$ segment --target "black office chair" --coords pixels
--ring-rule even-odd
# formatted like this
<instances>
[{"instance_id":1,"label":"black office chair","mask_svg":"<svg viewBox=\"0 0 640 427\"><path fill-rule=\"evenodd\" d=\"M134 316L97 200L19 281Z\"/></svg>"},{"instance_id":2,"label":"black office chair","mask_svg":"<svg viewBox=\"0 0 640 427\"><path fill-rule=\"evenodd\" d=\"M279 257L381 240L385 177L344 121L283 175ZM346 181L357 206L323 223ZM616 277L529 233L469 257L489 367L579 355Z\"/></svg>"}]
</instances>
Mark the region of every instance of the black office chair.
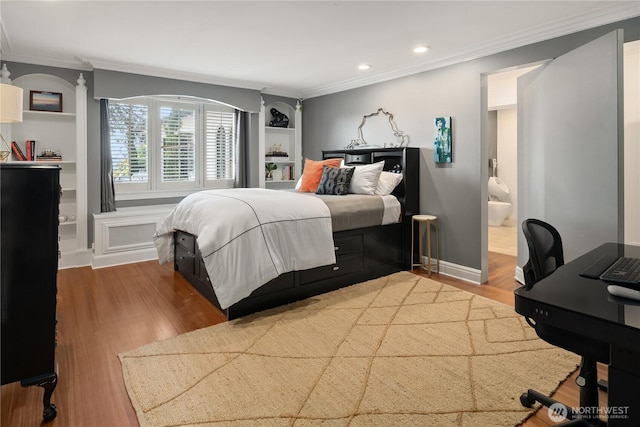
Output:
<instances>
[{"instance_id":1,"label":"black office chair","mask_svg":"<svg viewBox=\"0 0 640 427\"><path fill-rule=\"evenodd\" d=\"M531 318L526 318L527 322L535 329L538 336L551 344L575 353L582 356L579 374L575 381L580 387L580 407L599 407L598 396L598 388L607 389L606 381L597 382L597 362L609 364L609 345L579 334L570 332L539 322L534 322ZM548 223L537 219L528 219L523 221L522 228L529 250L529 260L523 268L525 279L525 289L530 289L539 281L548 276L564 264L562 240L558 231ZM567 418L573 421L566 424L584 424L584 420L578 419L578 415L569 407L545 395L531 389L521 395L520 400L523 406L531 408L536 401L547 407L556 404L563 405L566 410ZM600 423L596 420L591 420L595 425Z\"/></svg>"}]
</instances>

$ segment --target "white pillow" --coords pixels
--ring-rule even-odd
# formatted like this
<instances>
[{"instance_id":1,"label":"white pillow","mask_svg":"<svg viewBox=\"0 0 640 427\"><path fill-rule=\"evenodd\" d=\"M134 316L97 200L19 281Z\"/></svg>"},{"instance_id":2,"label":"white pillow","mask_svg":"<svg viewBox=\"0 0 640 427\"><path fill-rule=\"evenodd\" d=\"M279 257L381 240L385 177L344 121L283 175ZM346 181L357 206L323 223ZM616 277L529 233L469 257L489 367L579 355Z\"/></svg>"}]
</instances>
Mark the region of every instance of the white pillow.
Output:
<instances>
[{"instance_id":1,"label":"white pillow","mask_svg":"<svg viewBox=\"0 0 640 427\"><path fill-rule=\"evenodd\" d=\"M349 193L356 194L362 194L373 195L377 187L380 176L385 163L384 160L373 164L361 165L355 166L354 173L349 188Z\"/></svg>"},{"instance_id":2,"label":"white pillow","mask_svg":"<svg viewBox=\"0 0 640 427\"><path fill-rule=\"evenodd\" d=\"M298 180L295 186L295 190L299 190L301 186L302 180L302 175Z\"/></svg>"},{"instance_id":3,"label":"white pillow","mask_svg":"<svg viewBox=\"0 0 640 427\"><path fill-rule=\"evenodd\" d=\"M402 181L403 175L399 173L388 172L382 170L375 193L377 195L387 195L391 194L398 184Z\"/></svg>"}]
</instances>

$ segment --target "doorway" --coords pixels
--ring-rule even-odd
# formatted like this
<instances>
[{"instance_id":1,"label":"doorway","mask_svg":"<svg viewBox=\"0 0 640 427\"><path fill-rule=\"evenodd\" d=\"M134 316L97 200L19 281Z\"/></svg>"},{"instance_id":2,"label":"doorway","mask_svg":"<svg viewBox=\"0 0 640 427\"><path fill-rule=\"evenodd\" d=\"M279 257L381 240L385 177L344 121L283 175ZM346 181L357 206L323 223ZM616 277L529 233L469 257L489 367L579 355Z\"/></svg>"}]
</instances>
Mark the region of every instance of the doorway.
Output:
<instances>
[{"instance_id":1,"label":"doorway","mask_svg":"<svg viewBox=\"0 0 640 427\"><path fill-rule=\"evenodd\" d=\"M517 222L518 201L517 140L517 78L539 66L538 64L520 68L501 70L491 73L487 77L488 151L489 162L487 179L489 200L500 202L498 206L489 203L487 227L488 252L517 257L517 237L519 228ZM499 186L497 190L491 191L497 185Z\"/></svg>"}]
</instances>

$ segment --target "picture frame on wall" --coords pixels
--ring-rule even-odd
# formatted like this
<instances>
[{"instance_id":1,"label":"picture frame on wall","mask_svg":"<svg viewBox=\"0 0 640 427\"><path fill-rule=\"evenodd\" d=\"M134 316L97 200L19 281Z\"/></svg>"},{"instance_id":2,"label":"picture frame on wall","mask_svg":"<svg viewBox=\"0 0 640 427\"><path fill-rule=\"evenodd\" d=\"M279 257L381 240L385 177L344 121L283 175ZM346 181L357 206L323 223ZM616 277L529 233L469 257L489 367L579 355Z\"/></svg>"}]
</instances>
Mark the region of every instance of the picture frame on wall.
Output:
<instances>
[{"instance_id":1,"label":"picture frame on wall","mask_svg":"<svg viewBox=\"0 0 640 427\"><path fill-rule=\"evenodd\" d=\"M29 109L33 111L58 112L62 112L63 105L62 93L54 92L31 90L29 98Z\"/></svg>"},{"instance_id":2,"label":"picture frame on wall","mask_svg":"<svg viewBox=\"0 0 640 427\"><path fill-rule=\"evenodd\" d=\"M435 163L452 163L452 137L451 118L449 115L444 117L436 117L434 121L434 159Z\"/></svg>"}]
</instances>

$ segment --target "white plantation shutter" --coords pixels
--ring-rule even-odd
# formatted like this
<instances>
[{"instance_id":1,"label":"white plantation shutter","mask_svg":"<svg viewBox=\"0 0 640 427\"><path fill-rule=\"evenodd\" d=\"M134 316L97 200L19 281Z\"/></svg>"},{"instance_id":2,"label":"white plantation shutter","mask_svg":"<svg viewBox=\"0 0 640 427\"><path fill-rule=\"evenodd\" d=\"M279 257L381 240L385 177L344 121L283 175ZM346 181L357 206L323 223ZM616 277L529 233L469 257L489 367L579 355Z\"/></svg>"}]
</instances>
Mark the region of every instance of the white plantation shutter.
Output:
<instances>
[{"instance_id":1,"label":"white plantation shutter","mask_svg":"<svg viewBox=\"0 0 640 427\"><path fill-rule=\"evenodd\" d=\"M196 168L195 163L196 141L196 108L180 107L162 105L160 109L161 133L161 182L190 182L195 181Z\"/></svg>"},{"instance_id":2,"label":"white plantation shutter","mask_svg":"<svg viewBox=\"0 0 640 427\"><path fill-rule=\"evenodd\" d=\"M235 175L235 115L233 111L223 111L207 109L205 115L205 162L206 178L207 182L221 180L233 180Z\"/></svg>"},{"instance_id":3,"label":"white plantation shutter","mask_svg":"<svg viewBox=\"0 0 640 427\"><path fill-rule=\"evenodd\" d=\"M148 130L148 109L147 105L137 103L137 104L118 103L112 102L109 106L110 135L114 183L148 183L148 161L147 152Z\"/></svg>"}]
</instances>

